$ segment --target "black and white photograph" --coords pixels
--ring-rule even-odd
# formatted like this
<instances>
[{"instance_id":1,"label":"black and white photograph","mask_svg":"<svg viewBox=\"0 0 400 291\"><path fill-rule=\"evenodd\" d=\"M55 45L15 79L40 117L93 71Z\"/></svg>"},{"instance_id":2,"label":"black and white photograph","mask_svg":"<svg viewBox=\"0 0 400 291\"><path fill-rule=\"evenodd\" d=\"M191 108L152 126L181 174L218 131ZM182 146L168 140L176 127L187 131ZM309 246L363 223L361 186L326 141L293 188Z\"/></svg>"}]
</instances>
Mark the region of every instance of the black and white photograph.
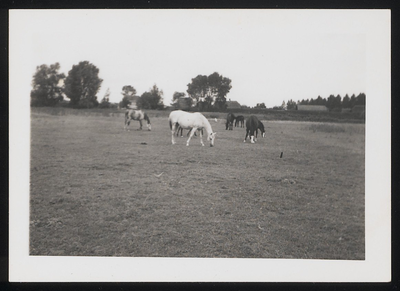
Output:
<instances>
[{"instance_id":1,"label":"black and white photograph","mask_svg":"<svg viewBox=\"0 0 400 291\"><path fill-rule=\"evenodd\" d=\"M10 281L35 282L135 282L139 281L288 282L389 282L390 274L390 92L390 10L167 9L79 10L9 10L10 92Z\"/></svg>"}]
</instances>

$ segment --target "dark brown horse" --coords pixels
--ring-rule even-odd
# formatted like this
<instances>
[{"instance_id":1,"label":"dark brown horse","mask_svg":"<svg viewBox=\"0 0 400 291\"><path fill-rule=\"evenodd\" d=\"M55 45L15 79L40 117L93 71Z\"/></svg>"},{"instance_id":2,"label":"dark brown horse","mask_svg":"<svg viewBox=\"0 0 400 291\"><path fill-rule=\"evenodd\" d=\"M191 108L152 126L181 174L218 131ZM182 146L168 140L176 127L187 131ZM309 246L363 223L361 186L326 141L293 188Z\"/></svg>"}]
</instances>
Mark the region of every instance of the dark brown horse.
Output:
<instances>
[{"instance_id":1,"label":"dark brown horse","mask_svg":"<svg viewBox=\"0 0 400 291\"><path fill-rule=\"evenodd\" d=\"M251 143L255 143L256 139L254 137L255 133L257 138L258 133L258 129L260 129L261 132L263 137L265 137L265 131L264 126L261 121L259 121L257 117L253 115L246 119L246 135L244 141L245 143L248 136L250 136Z\"/></svg>"},{"instance_id":2,"label":"dark brown horse","mask_svg":"<svg viewBox=\"0 0 400 291\"><path fill-rule=\"evenodd\" d=\"M240 115L236 117L235 123L235 127L239 126L240 123L240 127L244 127L244 116Z\"/></svg>"},{"instance_id":3,"label":"dark brown horse","mask_svg":"<svg viewBox=\"0 0 400 291\"><path fill-rule=\"evenodd\" d=\"M176 135L177 136L183 137L183 128L177 124L178 130L177 128ZM187 137L189 136L191 129L192 128L190 128L187 133ZM201 131L202 135L204 133L202 128ZM197 136L196 132L195 131L194 136Z\"/></svg>"},{"instance_id":4,"label":"dark brown horse","mask_svg":"<svg viewBox=\"0 0 400 291\"><path fill-rule=\"evenodd\" d=\"M232 113L228 113L226 120L226 130L233 130L233 123L236 118L234 114Z\"/></svg>"}]
</instances>

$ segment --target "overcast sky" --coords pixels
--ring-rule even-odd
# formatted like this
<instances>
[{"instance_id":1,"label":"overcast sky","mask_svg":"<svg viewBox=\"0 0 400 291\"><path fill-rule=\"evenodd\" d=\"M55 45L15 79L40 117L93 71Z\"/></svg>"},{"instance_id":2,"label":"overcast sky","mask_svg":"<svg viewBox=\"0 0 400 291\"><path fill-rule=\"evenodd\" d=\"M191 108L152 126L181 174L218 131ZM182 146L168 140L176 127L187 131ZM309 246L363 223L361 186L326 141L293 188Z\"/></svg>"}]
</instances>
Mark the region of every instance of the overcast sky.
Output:
<instances>
[{"instance_id":1,"label":"overcast sky","mask_svg":"<svg viewBox=\"0 0 400 291\"><path fill-rule=\"evenodd\" d=\"M198 75L209 75L216 72L232 80L232 88L226 98L250 106L263 102L269 107L281 105L283 101L322 97L326 98L331 94L338 95L366 93L366 39L364 31L368 18L364 11L330 10L32 10L28 11L15 11L26 42L24 52L29 55L29 86L38 65L59 62L63 73L67 75L72 66L82 61L89 61L100 69L99 76L103 81L97 100L102 100L106 90L111 89L111 102L119 102L122 98L121 92L124 85L133 85L139 96L156 84L164 93L164 104L169 105L175 91L186 93L188 83Z\"/></svg>"}]
</instances>

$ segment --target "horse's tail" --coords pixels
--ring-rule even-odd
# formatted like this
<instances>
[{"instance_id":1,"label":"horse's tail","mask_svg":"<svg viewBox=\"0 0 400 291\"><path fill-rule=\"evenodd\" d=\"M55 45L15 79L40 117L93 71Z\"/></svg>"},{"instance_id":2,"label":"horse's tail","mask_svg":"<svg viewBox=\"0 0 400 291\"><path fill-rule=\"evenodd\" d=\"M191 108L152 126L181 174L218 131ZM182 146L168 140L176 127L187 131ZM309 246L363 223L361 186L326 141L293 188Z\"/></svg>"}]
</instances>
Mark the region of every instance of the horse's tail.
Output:
<instances>
[{"instance_id":1,"label":"horse's tail","mask_svg":"<svg viewBox=\"0 0 400 291\"><path fill-rule=\"evenodd\" d=\"M170 128L172 131L172 122L170 118L169 121Z\"/></svg>"}]
</instances>

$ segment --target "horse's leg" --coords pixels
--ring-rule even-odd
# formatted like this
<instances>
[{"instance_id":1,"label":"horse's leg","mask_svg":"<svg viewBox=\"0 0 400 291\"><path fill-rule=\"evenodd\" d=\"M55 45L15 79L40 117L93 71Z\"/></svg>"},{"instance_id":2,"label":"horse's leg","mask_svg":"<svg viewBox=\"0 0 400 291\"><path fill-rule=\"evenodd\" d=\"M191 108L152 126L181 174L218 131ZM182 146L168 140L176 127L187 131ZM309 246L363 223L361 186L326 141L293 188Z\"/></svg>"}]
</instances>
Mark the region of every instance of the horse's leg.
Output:
<instances>
[{"instance_id":1,"label":"horse's leg","mask_svg":"<svg viewBox=\"0 0 400 291\"><path fill-rule=\"evenodd\" d=\"M137 130L142 130L142 121L140 119L138 120L140 124L140 128Z\"/></svg>"},{"instance_id":2,"label":"horse's leg","mask_svg":"<svg viewBox=\"0 0 400 291\"><path fill-rule=\"evenodd\" d=\"M189 146L189 143L191 139L194 134L194 132L198 129L195 127L194 126L190 132L190 135L187 141L187 144L185 145Z\"/></svg>"},{"instance_id":3,"label":"horse's leg","mask_svg":"<svg viewBox=\"0 0 400 291\"><path fill-rule=\"evenodd\" d=\"M202 146L204 146L204 144L202 138L203 137L202 130L199 130L200 141Z\"/></svg>"},{"instance_id":4,"label":"horse's leg","mask_svg":"<svg viewBox=\"0 0 400 291\"><path fill-rule=\"evenodd\" d=\"M129 132L129 128L128 128L130 124L130 119L126 119L125 124L125 130L128 130Z\"/></svg>"},{"instance_id":5,"label":"horse's leg","mask_svg":"<svg viewBox=\"0 0 400 291\"><path fill-rule=\"evenodd\" d=\"M171 132L172 140L172 144L175 144L176 143L174 139L174 136L176 132L176 123L173 123L172 125Z\"/></svg>"},{"instance_id":6,"label":"horse's leg","mask_svg":"<svg viewBox=\"0 0 400 291\"><path fill-rule=\"evenodd\" d=\"M246 129L246 133L244 141L245 143L248 136L249 130Z\"/></svg>"},{"instance_id":7,"label":"horse's leg","mask_svg":"<svg viewBox=\"0 0 400 291\"><path fill-rule=\"evenodd\" d=\"M257 141L258 133L258 129L256 129L255 134L255 139L253 140Z\"/></svg>"},{"instance_id":8,"label":"horse's leg","mask_svg":"<svg viewBox=\"0 0 400 291\"><path fill-rule=\"evenodd\" d=\"M251 143L255 143L254 138L254 129L251 129L250 134Z\"/></svg>"}]
</instances>

